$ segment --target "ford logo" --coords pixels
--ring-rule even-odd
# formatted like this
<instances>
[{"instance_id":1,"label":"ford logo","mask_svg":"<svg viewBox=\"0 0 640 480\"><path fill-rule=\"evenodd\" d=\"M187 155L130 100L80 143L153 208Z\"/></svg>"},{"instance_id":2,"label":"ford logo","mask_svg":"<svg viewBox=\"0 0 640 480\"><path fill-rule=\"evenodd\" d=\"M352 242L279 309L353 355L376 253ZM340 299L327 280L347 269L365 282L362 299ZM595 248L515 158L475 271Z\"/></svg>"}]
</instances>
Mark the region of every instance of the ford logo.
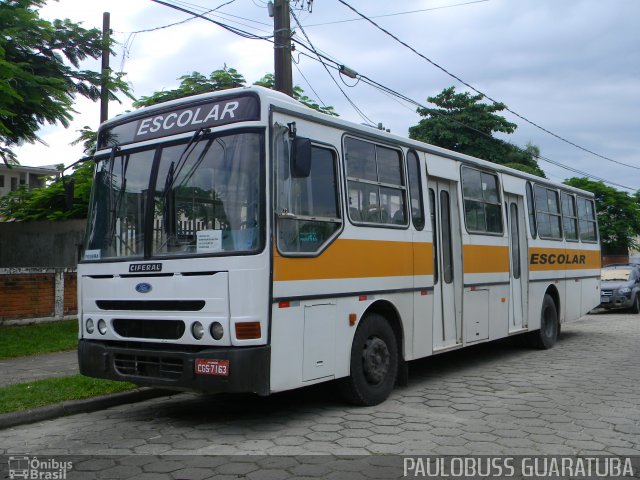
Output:
<instances>
[{"instance_id":1,"label":"ford logo","mask_svg":"<svg viewBox=\"0 0 640 480\"><path fill-rule=\"evenodd\" d=\"M148 283L140 283L135 286L135 290L140 293L147 293L151 291L152 290L152 286Z\"/></svg>"}]
</instances>

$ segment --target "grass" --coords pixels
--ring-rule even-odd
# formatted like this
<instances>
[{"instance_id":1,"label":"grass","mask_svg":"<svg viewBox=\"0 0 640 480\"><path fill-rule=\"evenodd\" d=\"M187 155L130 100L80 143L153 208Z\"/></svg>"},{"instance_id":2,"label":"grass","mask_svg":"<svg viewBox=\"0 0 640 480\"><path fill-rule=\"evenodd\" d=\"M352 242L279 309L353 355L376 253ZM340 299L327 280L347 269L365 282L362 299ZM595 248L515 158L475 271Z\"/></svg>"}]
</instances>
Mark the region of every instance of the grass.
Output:
<instances>
[{"instance_id":1,"label":"grass","mask_svg":"<svg viewBox=\"0 0 640 480\"><path fill-rule=\"evenodd\" d=\"M78 339L78 324L77 320L64 321L18 326L8 326L0 327L0 360L10 358L76 349Z\"/></svg>"},{"instance_id":2,"label":"grass","mask_svg":"<svg viewBox=\"0 0 640 480\"><path fill-rule=\"evenodd\" d=\"M11 385L0 388L0 414L30 409L71 400L76 400L130 390L137 386L130 383L105 380L91 378L80 375L74 375L65 377L41 380L28 383Z\"/></svg>"}]
</instances>

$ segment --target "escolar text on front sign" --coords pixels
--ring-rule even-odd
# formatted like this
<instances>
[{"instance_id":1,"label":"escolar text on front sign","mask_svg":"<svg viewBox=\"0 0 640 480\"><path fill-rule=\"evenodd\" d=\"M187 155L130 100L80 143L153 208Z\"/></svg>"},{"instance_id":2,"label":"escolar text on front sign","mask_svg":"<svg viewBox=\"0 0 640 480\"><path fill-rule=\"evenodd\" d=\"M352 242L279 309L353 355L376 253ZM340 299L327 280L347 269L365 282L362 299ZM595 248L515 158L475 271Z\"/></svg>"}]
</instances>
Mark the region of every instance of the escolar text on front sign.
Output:
<instances>
[{"instance_id":1,"label":"escolar text on front sign","mask_svg":"<svg viewBox=\"0 0 640 480\"><path fill-rule=\"evenodd\" d=\"M153 116L144 118L138 121L135 131L135 141L150 139L198 129L218 126L241 121L256 120L258 116L257 101L252 97L238 97L227 101L211 102L171 111L159 113Z\"/></svg>"},{"instance_id":2,"label":"escolar text on front sign","mask_svg":"<svg viewBox=\"0 0 640 480\"><path fill-rule=\"evenodd\" d=\"M586 255L570 254L556 254L532 253L530 259L530 264L533 265L556 264L562 265L581 264L586 264Z\"/></svg>"},{"instance_id":3,"label":"escolar text on front sign","mask_svg":"<svg viewBox=\"0 0 640 480\"><path fill-rule=\"evenodd\" d=\"M161 130L168 131L176 127L197 126L225 119L227 117L231 119L235 118L234 112L240 104L236 101L232 101L224 104L221 110L219 103L211 107L199 107L192 109L188 109L177 112L172 112L164 115L160 115L142 120L138 128L137 136L157 132Z\"/></svg>"}]
</instances>

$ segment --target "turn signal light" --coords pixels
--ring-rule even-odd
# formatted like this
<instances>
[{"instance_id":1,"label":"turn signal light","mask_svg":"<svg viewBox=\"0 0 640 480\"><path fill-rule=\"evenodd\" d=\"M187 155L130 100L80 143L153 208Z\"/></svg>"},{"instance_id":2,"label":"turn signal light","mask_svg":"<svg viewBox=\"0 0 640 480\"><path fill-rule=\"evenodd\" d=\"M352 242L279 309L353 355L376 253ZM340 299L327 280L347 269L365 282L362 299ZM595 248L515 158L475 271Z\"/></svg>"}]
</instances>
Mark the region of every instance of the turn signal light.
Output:
<instances>
[{"instance_id":1,"label":"turn signal light","mask_svg":"<svg viewBox=\"0 0 640 480\"><path fill-rule=\"evenodd\" d=\"M260 322L242 322L240 323L236 323L235 326L236 338L239 340L260 339L261 335L261 329Z\"/></svg>"}]
</instances>

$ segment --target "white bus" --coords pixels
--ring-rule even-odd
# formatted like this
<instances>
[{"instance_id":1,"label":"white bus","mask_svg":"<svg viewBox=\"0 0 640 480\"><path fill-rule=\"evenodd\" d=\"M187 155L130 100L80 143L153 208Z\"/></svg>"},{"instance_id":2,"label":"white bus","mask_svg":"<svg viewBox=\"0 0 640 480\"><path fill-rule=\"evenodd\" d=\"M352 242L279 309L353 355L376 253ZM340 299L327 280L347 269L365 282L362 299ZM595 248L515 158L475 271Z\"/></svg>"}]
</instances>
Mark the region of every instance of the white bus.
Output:
<instances>
[{"instance_id":1,"label":"white bus","mask_svg":"<svg viewBox=\"0 0 640 480\"><path fill-rule=\"evenodd\" d=\"M134 382L140 385L209 392L256 392L259 396L335 379L349 402L373 405L387 398L397 380L404 378L407 361L513 335L525 334L535 346L548 349L556 343L562 323L579 318L599 303L600 246L593 197L590 193L447 150L320 114L279 93L256 86L188 97L132 112L103 123L99 131L95 175L84 254L78 270L81 373L89 376Z\"/></svg>"}]
</instances>

